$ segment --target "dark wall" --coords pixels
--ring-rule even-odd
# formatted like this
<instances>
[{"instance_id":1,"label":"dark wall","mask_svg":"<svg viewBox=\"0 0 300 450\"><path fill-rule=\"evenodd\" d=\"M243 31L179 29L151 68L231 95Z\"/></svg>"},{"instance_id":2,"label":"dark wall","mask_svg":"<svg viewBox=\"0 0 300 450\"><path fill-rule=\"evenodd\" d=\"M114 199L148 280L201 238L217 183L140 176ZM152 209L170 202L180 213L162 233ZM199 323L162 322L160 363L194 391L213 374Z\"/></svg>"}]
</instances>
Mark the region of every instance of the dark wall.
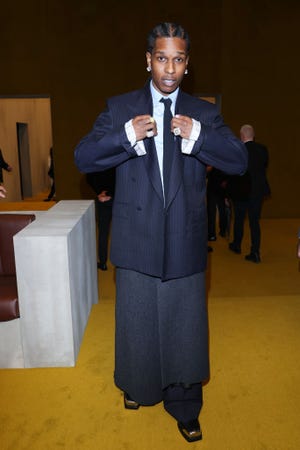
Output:
<instances>
[{"instance_id":1,"label":"dark wall","mask_svg":"<svg viewBox=\"0 0 300 450\"><path fill-rule=\"evenodd\" d=\"M178 21L189 31L192 41L191 61L185 87L190 93L221 93L223 113L226 121L237 134L241 123L250 122L255 126L258 139L264 141L269 147L271 156L270 175L274 198L265 205L269 216L299 216L299 207L296 198L299 188L299 158L296 154L296 106L298 98L296 81L298 60L295 27L300 16L297 1L219 0L173 1L172 4L155 0L149 4L136 0L101 2L97 0L43 0L26 2L16 1L1 7L1 47L0 94L50 94L52 109L54 153L58 199L80 198L85 189L82 176L73 164L73 150L80 138L89 131L97 115L104 106L106 97L140 87L147 79L145 55L146 33L160 21Z\"/></svg>"},{"instance_id":2,"label":"dark wall","mask_svg":"<svg viewBox=\"0 0 300 450\"><path fill-rule=\"evenodd\" d=\"M268 173L272 192L272 198L265 202L263 212L265 217L300 217L300 165L299 146L297 137L300 116L299 111L300 98L299 79L300 74L299 37L300 4L299 0L225 0L223 9L222 66L222 82L223 114L237 133L241 124L250 123L255 127L257 141L265 143L269 149L270 160Z\"/></svg>"}]
</instances>

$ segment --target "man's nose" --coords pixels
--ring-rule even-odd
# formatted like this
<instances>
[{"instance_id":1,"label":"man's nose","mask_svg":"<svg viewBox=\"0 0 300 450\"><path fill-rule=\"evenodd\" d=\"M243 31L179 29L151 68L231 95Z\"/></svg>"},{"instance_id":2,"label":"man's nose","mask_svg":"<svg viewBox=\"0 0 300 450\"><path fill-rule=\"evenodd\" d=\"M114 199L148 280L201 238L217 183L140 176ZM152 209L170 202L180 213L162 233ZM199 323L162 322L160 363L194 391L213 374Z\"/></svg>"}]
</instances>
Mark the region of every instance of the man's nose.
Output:
<instances>
[{"instance_id":1,"label":"man's nose","mask_svg":"<svg viewBox=\"0 0 300 450\"><path fill-rule=\"evenodd\" d=\"M168 62L165 69L167 73L174 73L175 71L175 66L173 62L171 61L169 62Z\"/></svg>"}]
</instances>

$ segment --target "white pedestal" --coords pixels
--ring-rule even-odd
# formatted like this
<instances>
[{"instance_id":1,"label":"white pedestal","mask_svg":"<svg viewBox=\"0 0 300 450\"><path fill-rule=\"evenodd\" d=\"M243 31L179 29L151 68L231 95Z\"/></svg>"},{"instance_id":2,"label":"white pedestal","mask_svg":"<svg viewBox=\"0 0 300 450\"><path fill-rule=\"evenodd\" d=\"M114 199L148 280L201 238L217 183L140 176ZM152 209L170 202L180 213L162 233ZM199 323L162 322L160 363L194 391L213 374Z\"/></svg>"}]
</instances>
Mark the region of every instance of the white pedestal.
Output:
<instances>
[{"instance_id":1,"label":"white pedestal","mask_svg":"<svg viewBox=\"0 0 300 450\"><path fill-rule=\"evenodd\" d=\"M96 241L94 201L86 200L61 201L16 235L14 241L20 313L21 332L24 360L24 367L53 367L74 366L92 305L98 301Z\"/></svg>"}]
</instances>

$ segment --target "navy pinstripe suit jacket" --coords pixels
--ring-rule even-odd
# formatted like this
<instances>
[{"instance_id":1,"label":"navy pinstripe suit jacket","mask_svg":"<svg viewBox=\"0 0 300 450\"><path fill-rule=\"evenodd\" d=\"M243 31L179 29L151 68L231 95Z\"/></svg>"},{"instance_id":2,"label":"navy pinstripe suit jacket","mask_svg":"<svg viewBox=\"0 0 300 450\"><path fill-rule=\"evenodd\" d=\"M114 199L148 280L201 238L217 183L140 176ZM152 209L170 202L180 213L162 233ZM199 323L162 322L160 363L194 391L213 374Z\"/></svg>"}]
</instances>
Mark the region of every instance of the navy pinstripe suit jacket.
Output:
<instances>
[{"instance_id":1,"label":"navy pinstripe suit jacket","mask_svg":"<svg viewBox=\"0 0 300 450\"><path fill-rule=\"evenodd\" d=\"M206 198L206 165L210 165L230 174L241 174L247 169L247 152L243 143L237 139L223 121L216 106L180 91L176 103L176 113L188 116L200 121L202 126L200 135L193 148L191 156L181 153L181 136L176 137L174 144L174 153L168 197L164 200L160 175L155 146L154 138L144 140L147 155L138 156L128 140L124 128L124 123L138 115L147 114L152 115L152 98L148 82L142 89L111 98L107 102L107 108L98 117L90 133L81 140L75 150L75 162L80 171L85 173L104 170L116 166L116 186L113 209L111 249L111 260L114 265L158 277L164 280L183 277L204 271L206 267L207 251Z\"/></svg>"}]
</instances>

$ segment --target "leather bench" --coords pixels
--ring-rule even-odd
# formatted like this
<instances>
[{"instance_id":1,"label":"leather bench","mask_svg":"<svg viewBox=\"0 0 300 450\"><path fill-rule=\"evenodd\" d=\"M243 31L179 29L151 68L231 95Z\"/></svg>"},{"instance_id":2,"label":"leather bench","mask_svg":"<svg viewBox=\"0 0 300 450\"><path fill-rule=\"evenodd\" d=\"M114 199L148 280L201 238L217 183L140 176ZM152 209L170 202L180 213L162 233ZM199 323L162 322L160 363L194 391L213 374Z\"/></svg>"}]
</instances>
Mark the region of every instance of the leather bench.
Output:
<instances>
[{"instance_id":1,"label":"leather bench","mask_svg":"<svg viewBox=\"0 0 300 450\"><path fill-rule=\"evenodd\" d=\"M10 321L20 317L19 310L15 262L13 240L13 236L35 219L35 214L4 213L0 215L0 322Z\"/></svg>"}]
</instances>

